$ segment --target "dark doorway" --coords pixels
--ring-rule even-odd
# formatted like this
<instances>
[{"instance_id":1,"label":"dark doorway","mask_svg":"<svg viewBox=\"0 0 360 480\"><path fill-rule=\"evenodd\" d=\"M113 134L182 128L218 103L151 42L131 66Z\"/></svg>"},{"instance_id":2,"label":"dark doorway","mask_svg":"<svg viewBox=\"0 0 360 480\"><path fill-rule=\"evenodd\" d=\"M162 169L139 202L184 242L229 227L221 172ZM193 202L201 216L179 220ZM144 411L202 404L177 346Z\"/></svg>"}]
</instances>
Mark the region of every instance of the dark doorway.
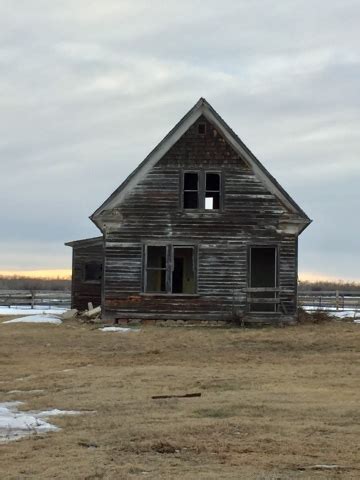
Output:
<instances>
[{"instance_id":1,"label":"dark doorway","mask_svg":"<svg viewBox=\"0 0 360 480\"><path fill-rule=\"evenodd\" d=\"M277 247L250 247L250 287L253 288L264 289L263 291L255 292L250 293L253 299L259 298L268 299L276 299L276 291L266 291L265 289L275 289L277 284ZM256 312L275 312L277 309L275 300L273 303L250 303L250 310Z\"/></svg>"},{"instance_id":2,"label":"dark doorway","mask_svg":"<svg viewBox=\"0 0 360 480\"><path fill-rule=\"evenodd\" d=\"M173 252L173 262L172 285L172 293L192 294L195 293L194 249L191 247L174 247Z\"/></svg>"},{"instance_id":3,"label":"dark doorway","mask_svg":"<svg viewBox=\"0 0 360 480\"><path fill-rule=\"evenodd\" d=\"M174 260L173 282L173 289L172 287L173 293L183 293L183 275L184 259L181 257L175 257Z\"/></svg>"}]
</instances>

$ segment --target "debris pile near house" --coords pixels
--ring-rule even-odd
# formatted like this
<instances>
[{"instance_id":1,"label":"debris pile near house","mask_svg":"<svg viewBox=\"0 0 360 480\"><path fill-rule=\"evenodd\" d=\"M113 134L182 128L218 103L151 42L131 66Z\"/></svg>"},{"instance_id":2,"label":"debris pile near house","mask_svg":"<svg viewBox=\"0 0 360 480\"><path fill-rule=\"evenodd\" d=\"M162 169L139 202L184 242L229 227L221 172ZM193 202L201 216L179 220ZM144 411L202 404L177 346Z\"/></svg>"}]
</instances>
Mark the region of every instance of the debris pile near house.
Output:
<instances>
[{"instance_id":1,"label":"debris pile near house","mask_svg":"<svg viewBox=\"0 0 360 480\"><path fill-rule=\"evenodd\" d=\"M61 316L62 320L72 320L76 319L82 322L87 323L101 323L101 305L94 308L92 303L90 302L87 309L83 311L79 311L76 309L71 309L64 312Z\"/></svg>"}]
</instances>

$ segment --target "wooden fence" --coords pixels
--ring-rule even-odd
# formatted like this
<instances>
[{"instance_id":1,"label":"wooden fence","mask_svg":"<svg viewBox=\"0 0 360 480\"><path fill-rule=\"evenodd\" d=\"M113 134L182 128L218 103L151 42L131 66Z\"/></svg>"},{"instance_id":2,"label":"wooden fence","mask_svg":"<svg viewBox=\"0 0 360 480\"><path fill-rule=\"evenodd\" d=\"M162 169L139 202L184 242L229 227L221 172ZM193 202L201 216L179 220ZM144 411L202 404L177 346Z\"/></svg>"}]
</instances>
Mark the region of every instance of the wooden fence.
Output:
<instances>
[{"instance_id":1,"label":"wooden fence","mask_svg":"<svg viewBox=\"0 0 360 480\"><path fill-rule=\"evenodd\" d=\"M71 300L71 291L39 291L17 290L0 290L0 306L7 306L27 307L34 308L39 307L46 308L70 308Z\"/></svg>"},{"instance_id":2,"label":"wooden fence","mask_svg":"<svg viewBox=\"0 0 360 480\"><path fill-rule=\"evenodd\" d=\"M20 306L33 308L37 307L48 308L56 307L61 308L70 308L71 300L71 295L70 291L37 291L15 290L0 290L0 306ZM324 291L320 292L310 291L298 291L298 300L299 306L310 307L327 310L334 309L338 310L351 309L360 311L360 291Z\"/></svg>"},{"instance_id":3,"label":"wooden fence","mask_svg":"<svg viewBox=\"0 0 360 480\"><path fill-rule=\"evenodd\" d=\"M327 310L346 310L350 309L360 311L360 291L338 291L298 291L298 300L299 306L310 307Z\"/></svg>"}]
</instances>

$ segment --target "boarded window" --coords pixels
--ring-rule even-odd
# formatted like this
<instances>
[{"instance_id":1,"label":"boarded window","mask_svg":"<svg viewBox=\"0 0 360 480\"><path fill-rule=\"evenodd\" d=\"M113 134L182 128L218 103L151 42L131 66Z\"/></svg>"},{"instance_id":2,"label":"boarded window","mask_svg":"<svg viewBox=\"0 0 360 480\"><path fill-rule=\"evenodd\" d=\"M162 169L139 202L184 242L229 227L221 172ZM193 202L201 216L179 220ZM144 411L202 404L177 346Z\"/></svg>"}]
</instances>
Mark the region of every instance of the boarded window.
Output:
<instances>
[{"instance_id":1,"label":"boarded window","mask_svg":"<svg viewBox=\"0 0 360 480\"><path fill-rule=\"evenodd\" d=\"M194 256L194 251L193 247L179 247L173 247L173 261L172 284L172 293L178 293L191 294L195 293L195 279Z\"/></svg>"},{"instance_id":2,"label":"boarded window","mask_svg":"<svg viewBox=\"0 0 360 480\"><path fill-rule=\"evenodd\" d=\"M166 292L166 257L167 251L166 246L148 246L147 249L146 281L146 286L145 288L146 292Z\"/></svg>"},{"instance_id":3,"label":"boarded window","mask_svg":"<svg viewBox=\"0 0 360 480\"><path fill-rule=\"evenodd\" d=\"M199 204L199 176L197 172L185 172L184 175L184 181L183 204L183 209L194 209L198 208Z\"/></svg>"},{"instance_id":4,"label":"boarded window","mask_svg":"<svg viewBox=\"0 0 360 480\"><path fill-rule=\"evenodd\" d=\"M102 277L102 264L99 262L89 262L85 264L84 269L84 281L87 282L100 282Z\"/></svg>"}]
</instances>

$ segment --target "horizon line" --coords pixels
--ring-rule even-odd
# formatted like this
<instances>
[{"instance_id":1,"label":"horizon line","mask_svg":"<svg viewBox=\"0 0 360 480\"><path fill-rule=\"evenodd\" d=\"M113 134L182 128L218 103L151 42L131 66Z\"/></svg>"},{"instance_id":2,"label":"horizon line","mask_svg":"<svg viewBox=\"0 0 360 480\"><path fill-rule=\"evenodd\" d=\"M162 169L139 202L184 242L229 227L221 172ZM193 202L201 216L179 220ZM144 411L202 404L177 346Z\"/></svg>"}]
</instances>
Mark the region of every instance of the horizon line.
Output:
<instances>
[{"instance_id":1,"label":"horizon line","mask_svg":"<svg viewBox=\"0 0 360 480\"><path fill-rule=\"evenodd\" d=\"M46 269L24 270L0 270L0 277L14 277L18 276L26 278L51 279L56 279L71 280L72 273L72 269ZM349 278L347 279L342 278L332 275L328 275L317 272L303 272L299 274L299 282L304 281L315 282L320 281L327 282L350 283L360 283L360 279Z\"/></svg>"}]
</instances>

